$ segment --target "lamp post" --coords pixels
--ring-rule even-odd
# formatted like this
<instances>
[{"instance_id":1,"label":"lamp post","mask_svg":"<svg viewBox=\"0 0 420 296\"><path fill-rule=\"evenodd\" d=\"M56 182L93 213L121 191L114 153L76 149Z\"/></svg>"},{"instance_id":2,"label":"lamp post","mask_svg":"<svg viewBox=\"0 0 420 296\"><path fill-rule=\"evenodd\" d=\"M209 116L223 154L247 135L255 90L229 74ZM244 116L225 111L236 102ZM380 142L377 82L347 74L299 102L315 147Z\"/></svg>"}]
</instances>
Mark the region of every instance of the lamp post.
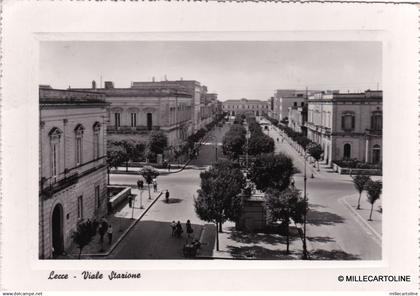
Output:
<instances>
[{"instance_id":1,"label":"lamp post","mask_svg":"<svg viewBox=\"0 0 420 296\"><path fill-rule=\"evenodd\" d=\"M307 153L307 149L305 147L304 152L304 188L303 192L305 205L304 217L303 234L303 259L306 260L308 259L307 249L306 240L306 234L307 214L308 209L307 200L307 182L306 165L307 157L308 157Z\"/></svg>"}]
</instances>

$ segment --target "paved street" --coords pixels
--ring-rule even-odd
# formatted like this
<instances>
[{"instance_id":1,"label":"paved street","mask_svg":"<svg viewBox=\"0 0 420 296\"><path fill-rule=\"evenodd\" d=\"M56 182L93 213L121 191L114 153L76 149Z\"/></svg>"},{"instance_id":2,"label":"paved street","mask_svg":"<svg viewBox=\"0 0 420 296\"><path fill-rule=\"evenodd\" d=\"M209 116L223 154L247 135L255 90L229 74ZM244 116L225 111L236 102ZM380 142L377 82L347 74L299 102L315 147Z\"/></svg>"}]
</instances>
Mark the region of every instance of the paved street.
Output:
<instances>
[{"instance_id":1,"label":"paved street","mask_svg":"<svg viewBox=\"0 0 420 296\"><path fill-rule=\"evenodd\" d=\"M349 176L343 176L327 171L322 171L313 178L310 179L311 169L308 165L307 189L310 211L308 215L308 224L307 228L308 240L308 248L312 248L312 259L369 259L373 260L381 258L381 242L364 223L349 210L342 201L342 197L354 196L354 201L357 202L357 194ZM282 151L292 157L295 165L301 172L295 175L296 187L303 190L303 160L286 141L282 142L281 137L279 132L271 127L268 134L274 138L276 143L276 151ZM375 213L376 217L382 214ZM279 138L278 142L275 140Z\"/></svg>"},{"instance_id":2,"label":"paved street","mask_svg":"<svg viewBox=\"0 0 420 296\"><path fill-rule=\"evenodd\" d=\"M200 220L195 214L193 197L200 185L199 173L216 159L215 142L221 144L224 134L229 128L228 123L221 128L217 126L207 140L201 147L198 158L191 162L198 169L187 169L181 172L158 177L159 190L169 189L171 196L169 205L162 196L143 218L139 221L122 242L109 257L115 259L178 259L183 258L182 247L186 241L186 237L179 239L171 237L170 222L180 220L185 230L185 221L190 219L194 229L194 237L198 239L205 237L206 244L204 252L211 256L215 238L214 226ZM311 253L311 259L334 259L338 260L365 259L375 260L381 258L381 244L380 237L372 231L360 217L345 204L344 200L356 203L357 195L350 177L336 174L324 169L318 172L308 164L307 169L307 189L310 206L307 229L308 249ZM271 127L267 133L275 139L276 145L276 152L282 151L292 157L295 165L301 171L294 176L296 188L303 189L303 161L301 156L288 144L286 140L282 142L279 131ZM135 184L139 176L131 175L111 175L111 184ZM381 214L374 212L374 219L380 218ZM295 242L295 248L301 249L301 243ZM218 146L218 157L221 157L221 146ZM310 178L312 172L315 177Z\"/></svg>"},{"instance_id":3,"label":"paved street","mask_svg":"<svg viewBox=\"0 0 420 296\"><path fill-rule=\"evenodd\" d=\"M214 141L221 143L224 134L230 127L226 125L223 127L216 127L207 142L202 145L197 159L194 160L189 164L204 168L202 169L187 169L181 172L166 175L158 177L158 190L170 190L170 202L166 203L163 196L155 203L147 213L134 227L123 241L108 258L117 259L179 259L184 258L182 251L183 246L186 241L185 224L188 218L193 225L194 233L194 237L199 239L201 235L205 244L202 248L210 257L214 245L215 235L214 226L200 220L196 215L194 209L194 196L199 188L200 184L200 172L214 161L216 156ZM111 184L135 184L138 178L136 175L111 175ZM177 238L171 237L171 230L170 223L173 221L179 221L183 224L184 232L183 238Z\"/></svg>"}]
</instances>

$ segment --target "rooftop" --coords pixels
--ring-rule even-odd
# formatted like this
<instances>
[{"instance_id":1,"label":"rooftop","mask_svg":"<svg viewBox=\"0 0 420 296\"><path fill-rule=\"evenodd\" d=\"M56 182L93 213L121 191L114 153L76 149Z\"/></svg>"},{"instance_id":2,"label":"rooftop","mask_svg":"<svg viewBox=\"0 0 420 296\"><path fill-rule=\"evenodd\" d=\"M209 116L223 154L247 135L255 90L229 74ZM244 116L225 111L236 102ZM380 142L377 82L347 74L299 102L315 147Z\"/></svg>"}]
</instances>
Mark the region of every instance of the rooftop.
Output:
<instances>
[{"instance_id":1,"label":"rooftop","mask_svg":"<svg viewBox=\"0 0 420 296\"><path fill-rule=\"evenodd\" d=\"M89 91L69 90L58 89L54 89L50 87L40 86L39 91L39 96L40 104L76 104L80 105L91 104L105 104L105 96L102 94Z\"/></svg>"}]
</instances>

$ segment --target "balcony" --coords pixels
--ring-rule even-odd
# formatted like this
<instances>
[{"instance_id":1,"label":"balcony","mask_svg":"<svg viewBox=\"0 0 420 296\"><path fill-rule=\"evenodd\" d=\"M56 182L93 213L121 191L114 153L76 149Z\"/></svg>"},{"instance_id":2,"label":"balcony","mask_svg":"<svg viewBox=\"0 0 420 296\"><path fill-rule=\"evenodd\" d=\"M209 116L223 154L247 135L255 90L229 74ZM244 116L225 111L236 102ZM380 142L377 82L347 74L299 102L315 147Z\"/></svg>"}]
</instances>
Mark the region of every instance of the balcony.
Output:
<instances>
[{"instance_id":1,"label":"balcony","mask_svg":"<svg viewBox=\"0 0 420 296\"><path fill-rule=\"evenodd\" d=\"M367 135L372 136L382 136L382 129L378 130L374 129L366 129L365 131Z\"/></svg>"},{"instance_id":2,"label":"balcony","mask_svg":"<svg viewBox=\"0 0 420 296\"><path fill-rule=\"evenodd\" d=\"M144 134L144 135L148 134L151 130L148 129L147 126L139 126L135 127L125 126L121 126L117 128L114 127L116 126L107 126L107 133L110 134ZM159 130L160 128L160 126L154 126L153 125L152 130Z\"/></svg>"}]
</instances>

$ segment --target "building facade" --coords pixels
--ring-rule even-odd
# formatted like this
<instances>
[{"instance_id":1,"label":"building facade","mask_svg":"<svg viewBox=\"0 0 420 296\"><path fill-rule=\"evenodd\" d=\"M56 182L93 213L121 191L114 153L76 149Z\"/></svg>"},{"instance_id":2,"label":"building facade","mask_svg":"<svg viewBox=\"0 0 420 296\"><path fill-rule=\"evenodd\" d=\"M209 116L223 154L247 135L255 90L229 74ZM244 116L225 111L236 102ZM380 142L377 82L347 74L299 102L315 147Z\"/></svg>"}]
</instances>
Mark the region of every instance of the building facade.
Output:
<instances>
[{"instance_id":1,"label":"building facade","mask_svg":"<svg viewBox=\"0 0 420 296\"><path fill-rule=\"evenodd\" d=\"M133 83L131 87L127 88L115 88L113 82L107 81L104 88L95 88L95 83L92 83L92 91L104 94L109 105L109 116L110 120L107 129L108 135L110 140L117 141L127 139L132 139L140 141L147 141L151 131L155 130L159 130L164 132L168 139L168 146L175 147L181 145L185 139L194 132L193 119L194 111L194 99L190 92L185 88L171 87L171 84L165 85L155 82Z\"/></svg>"},{"instance_id":2,"label":"building facade","mask_svg":"<svg viewBox=\"0 0 420 296\"><path fill-rule=\"evenodd\" d=\"M288 126L296 132L306 135L306 129L305 124L307 120L307 106L305 105L303 106L295 106L289 107L288 118Z\"/></svg>"},{"instance_id":3,"label":"building facade","mask_svg":"<svg viewBox=\"0 0 420 296\"><path fill-rule=\"evenodd\" d=\"M174 91L186 93L190 95L192 99L192 129L194 133L215 119L215 113L211 112L214 104L211 100L208 100L208 95L211 97L215 95L217 100L217 95L207 93L208 90L206 86L195 80L176 80L170 81L164 80L166 81L136 82L132 82L131 88L136 89L150 90L161 89L170 89Z\"/></svg>"},{"instance_id":4,"label":"building facade","mask_svg":"<svg viewBox=\"0 0 420 296\"><path fill-rule=\"evenodd\" d=\"M306 125L308 138L322 146L324 151L324 161L330 165L336 160L343 160L354 159L368 163L382 163L382 91L372 91L368 90L363 93L348 93L344 94L336 93L322 94L322 93L311 96L308 101L308 119Z\"/></svg>"},{"instance_id":5,"label":"building facade","mask_svg":"<svg viewBox=\"0 0 420 296\"><path fill-rule=\"evenodd\" d=\"M255 100L249 100L244 98L239 100L229 100L222 102L222 110L232 116L235 116L241 114L252 114L255 116L261 116L264 114L268 113L269 109L269 105L267 101Z\"/></svg>"},{"instance_id":6,"label":"building facade","mask_svg":"<svg viewBox=\"0 0 420 296\"><path fill-rule=\"evenodd\" d=\"M70 246L72 233L80 222L104 215L106 211L107 197L106 135L107 107L104 95L88 92L65 90L58 90L47 87L39 89L40 111L40 166L39 170L40 178L39 207L39 258L51 258L61 254L64 250Z\"/></svg>"}]
</instances>

